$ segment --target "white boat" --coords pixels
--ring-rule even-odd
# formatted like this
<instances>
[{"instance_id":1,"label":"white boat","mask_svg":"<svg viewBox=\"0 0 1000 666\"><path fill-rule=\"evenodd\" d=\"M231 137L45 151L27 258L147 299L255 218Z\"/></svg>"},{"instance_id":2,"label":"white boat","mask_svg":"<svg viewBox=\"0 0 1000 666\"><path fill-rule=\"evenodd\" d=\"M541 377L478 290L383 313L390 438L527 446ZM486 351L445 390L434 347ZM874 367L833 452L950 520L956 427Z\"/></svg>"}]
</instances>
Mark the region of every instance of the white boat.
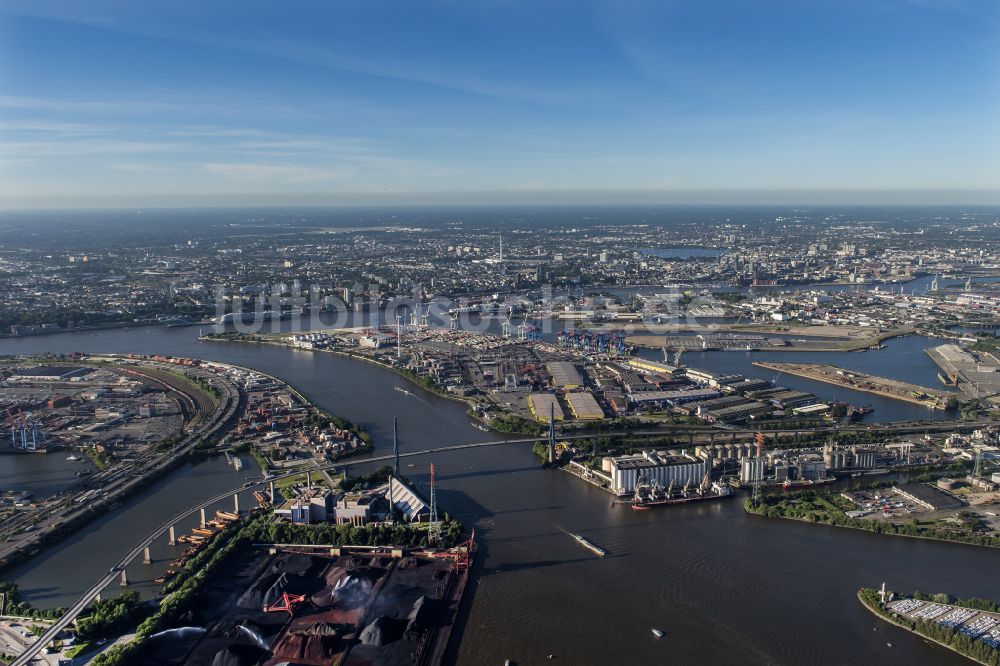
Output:
<instances>
[{"instance_id":1,"label":"white boat","mask_svg":"<svg viewBox=\"0 0 1000 666\"><path fill-rule=\"evenodd\" d=\"M78 457L73 454L72 454L65 459L68 461L73 462L77 462L81 460L82 459Z\"/></svg>"},{"instance_id":2,"label":"white boat","mask_svg":"<svg viewBox=\"0 0 1000 666\"><path fill-rule=\"evenodd\" d=\"M573 534L573 538L579 543L599 556L603 558L606 554L606 550L594 544L583 537L582 536Z\"/></svg>"},{"instance_id":3,"label":"white boat","mask_svg":"<svg viewBox=\"0 0 1000 666\"><path fill-rule=\"evenodd\" d=\"M395 386L394 389L395 390L399 392L403 393L407 395L413 395L411 392L399 386Z\"/></svg>"},{"instance_id":4,"label":"white boat","mask_svg":"<svg viewBox=\"0 0 1000 666\"><path fill-rule=\"evenodd\" d=\"M665 635L663 631L656 628L652 628L651 630L655 637L657 638L661 638Z\"/></svg>"}]
</instances>

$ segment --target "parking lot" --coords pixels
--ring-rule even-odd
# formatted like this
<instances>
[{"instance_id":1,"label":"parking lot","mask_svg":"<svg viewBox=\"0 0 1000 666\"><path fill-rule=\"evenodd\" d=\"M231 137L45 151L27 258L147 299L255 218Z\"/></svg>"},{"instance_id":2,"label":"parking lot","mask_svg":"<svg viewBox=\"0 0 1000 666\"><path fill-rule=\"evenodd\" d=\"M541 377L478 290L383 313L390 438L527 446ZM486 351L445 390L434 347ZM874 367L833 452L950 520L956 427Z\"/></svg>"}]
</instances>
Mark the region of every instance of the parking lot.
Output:
<instances>
[{"instance_id":1,"label":"parking lot","mask_svg":"<svg viewBox=\"0 0 1000 666\"><path fill-rule=\"evenodd\" d=\"M946 627L957 628L960 633L980 640L995 649L1000 649L1000 614L961 607L936 602L905 598L889 602L888 608L899 615L915 620L932 621Z\"/></svg>"}]
</instances>

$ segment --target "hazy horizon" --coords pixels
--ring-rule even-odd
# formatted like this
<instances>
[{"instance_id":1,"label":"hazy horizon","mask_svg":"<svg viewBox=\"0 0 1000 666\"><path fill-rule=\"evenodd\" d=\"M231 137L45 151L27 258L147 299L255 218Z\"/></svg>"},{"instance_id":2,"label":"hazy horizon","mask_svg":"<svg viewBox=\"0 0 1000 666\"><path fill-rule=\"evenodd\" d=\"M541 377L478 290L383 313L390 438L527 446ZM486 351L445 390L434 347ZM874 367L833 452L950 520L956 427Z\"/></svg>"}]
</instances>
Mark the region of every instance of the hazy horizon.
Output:
<instances>
[{"instance_id":1,"label":"hazy horizon","mask_svg":"<svg viewBox=\"0 0 1000 666\"><path fill-rule=\"evenodd\" d=\"M0 211L7 213L84 210L97 210L233 208L263 209L270 208L404 208L478 206L486 207L579 206L663 206L736 207L740 206L905 207L1000 207L1000 191L960 192L913 191L827 192L808 191L775 193L767 191L676 192L669 198L658 192L639 193L617 192L577 192L549 191L523 194L477 192L469 193L414 193L346 194L337 199L323 194L242 194L145 196L141 195L74 197L47 197L41 200L19 202L15 199L0 201Z\"/></svg>"},{"instance_id":2,"label":"hazy horizon","mask_svg":"<svg viewBox=\"0 0 1000 666\"><path fill-rule=\"evenodd\" d=\"M332 3L304 0L293 7L243 2L146 4L122 0L2 0L0 6L0 205L3 209L159 206L564 203L1000 203L1000 3L969 0L844 0L838 3L713 1L709 2L453 3Z\"/></svg>"}]
</instances>

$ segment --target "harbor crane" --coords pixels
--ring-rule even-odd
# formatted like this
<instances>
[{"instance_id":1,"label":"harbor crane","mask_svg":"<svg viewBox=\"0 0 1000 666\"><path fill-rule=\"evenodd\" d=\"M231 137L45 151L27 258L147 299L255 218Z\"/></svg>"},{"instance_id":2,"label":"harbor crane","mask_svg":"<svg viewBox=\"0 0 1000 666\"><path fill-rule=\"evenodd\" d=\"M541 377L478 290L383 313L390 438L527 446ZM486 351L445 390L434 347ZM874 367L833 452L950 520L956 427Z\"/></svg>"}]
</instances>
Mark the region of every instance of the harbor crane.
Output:
<instances>
[{"instance_id":1,"label":"harbor crane","mask_svg":"<svg viewBox=\"0 0 1000 666\"><path fill-rule=\"evenodd\" d=\"M306 599L305 595L295 595L284 592L280 599L271 604L266 604L262 607L264 612L288 612L290 616L294 616L294 609L298 606L304 603Z\"/></svg>"}]
</instances>

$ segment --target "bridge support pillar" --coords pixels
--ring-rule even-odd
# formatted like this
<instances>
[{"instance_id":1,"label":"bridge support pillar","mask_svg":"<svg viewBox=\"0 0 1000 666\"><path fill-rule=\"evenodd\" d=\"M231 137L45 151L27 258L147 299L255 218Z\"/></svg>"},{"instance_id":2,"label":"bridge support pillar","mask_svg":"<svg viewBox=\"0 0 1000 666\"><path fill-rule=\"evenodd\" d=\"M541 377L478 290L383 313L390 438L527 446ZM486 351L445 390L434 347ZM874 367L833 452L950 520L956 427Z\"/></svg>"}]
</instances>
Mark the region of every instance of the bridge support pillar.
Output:
<instances>
[{"instance_id":1,"label":"bridge support pillar","mask_svg":"<svg viewBox=\"0 0 1000 666\"><path fill-rule=\"evenodd\" d=\"M234 498L234 513L235 513L239 514L240 510L239 501L239 497L238 493L234 493L233 500Z\"/></svg>"},{"instance_id":2,"label":"bridge support pillar","mask_svg":"<svg viewBox=\"0 0 1000 666\"><path fill-rule=\"evenodd\" d=\"M737 436L735 432L733 432L731 436L731 444L735 445L737 440Z\"/></svg>"},{"instance_id":3,"label":"bridge support pillar","mask_svg":"<svg viewBox=\"0 0 1000 666\"><path fill-rule=\"evenodd\" d=\"M307 489L310 490L312 489L311 475L311 471L307 471L306 474L307 485Z\"/></svg>"},{"instance_id":4,"label":"bridge support pillar","mask_svg":"<svg viewBox=\"0 0 1000 666\"><path fill-rule=\"evenodd\" d=\"M709 435L709 443L710 445L714 445L716 433L713 430Z\"/></svg>"},{"instance_id":5,"label":"bridge support pillar","mask_svg":"<svg viewBox=\"0 0 1000 666\"><path fill-rule=\"evenodd\" d=\"M124 587L129 585L126 572L124 569L121 572L120 586Z\"/></svg>"},{"instance_id":6,"label":"bridge support pillar","mask_svg":"<svg viewBox=\"0 0 1000 666\"><path fill-rule=\"evenodd\" d=\"M95 598L96 603L100 603L101 599L101 595L102 594L98 593Z\"/></svg>"},{"instance_id":7,"label":"bridge support pillar","mask_svg":"<svg viewBox=\"0 0 1000 666\"><path fill-rule=\"evenodd\" d=\"M200 526L203 530L206 526L206 513L204 508L203 508L201 509L200 510Z\"/></svg>"},{"instance_id":8,"label":"bridge support pillar","mask_svg":"<svg viewBox=\"0 0 1000 666\"><path fill-rule=\"evenodd\" d=\"M269 484L269 496L271 504L273 505L276 503L275 496L275 486L272 480Z\"/></svg>"},{"instance_id":9,"label":"bridge support pillar","mask_svg":"<svg viewBox=\"0 0 1000 666\"><path fill-rule=\"evenodd\" d=\"M694 433L692 432L690 433L689 434L689 446L693 447L694 445Z\"/></svg>"},{"instance_id":10,"label":"bridge support pillar","mask_svg":"<svg viewBox=\"0 0 1000 666\"><path fill-rule=\"evenodd\" d=\"M143 551L143 563L148 565L152 563L150 550L149 546L146 546Z\"/></svg>"},{"instance_id":11,"label":"bridge support pillar","mask_svg":"<svg viewBox=\"0 0 1000 666\"><path fill-rule=\"evenodd\" d=\"M168 546L175 546L176 544L175 530L175 526L171 525L169 529L168 534Z\"/></svg>"}]
</instances>

